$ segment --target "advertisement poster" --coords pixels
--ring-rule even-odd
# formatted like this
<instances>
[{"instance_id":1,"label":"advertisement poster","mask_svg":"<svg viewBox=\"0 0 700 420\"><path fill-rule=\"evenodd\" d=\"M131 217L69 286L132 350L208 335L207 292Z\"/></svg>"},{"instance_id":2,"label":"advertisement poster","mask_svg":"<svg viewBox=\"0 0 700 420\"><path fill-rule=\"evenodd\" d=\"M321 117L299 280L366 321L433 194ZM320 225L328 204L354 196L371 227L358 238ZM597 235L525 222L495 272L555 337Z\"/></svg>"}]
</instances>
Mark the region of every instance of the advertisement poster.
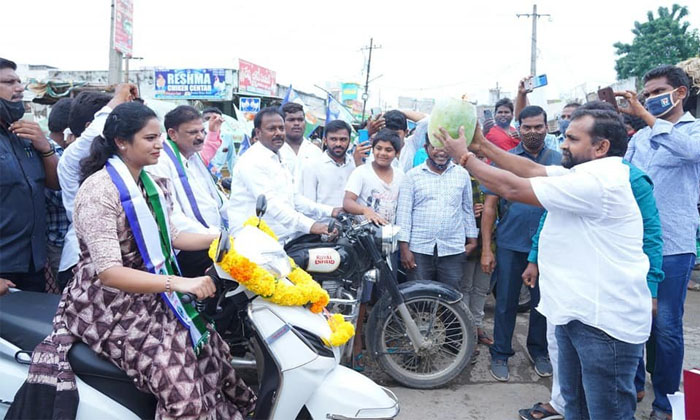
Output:
<instances>
[{"instance_id":1,"label":"advertisement poster","mask_svg":"<svg viewBox=\"0 0 700 420\"><path fill-rule=\"evenodd\" d=\"M227 82L225 69L171 69L167 70L155 70L155 99L224 99L226 95L226 88Z\"/></svg>"},{"instance_id":2,"label":"advertisement poster","mask_svg":"<svg viewBox=\"0 0 700 420\"><path fill-rule=\"evenodd\" d=\"M239 68L238 72L239 86L239 92L247 92L269 96L276 96L277 92L276 79L276 72L246 61L239 59Z\"/></svg>"},{"instance_id":3,"label":"advertisement poster","mask_svg":"<svg viewBox=\"0 0 700 420\"><path fill-rule=\"evenodd\" d=\"M114 49L126 56L132 56L133 38L133 0L115 0L114 4L115 10L114 29Z\"/></svg>"},{"instance_id":4,"label":"advertisement poster","mask_svg":"<svg viewBox=\"0 0 700 420\"><path fill-rule=\"evenodd\" d=\"M253 121L256 113L260 111L261 105L261 97L240 97L239 102L239 109L243 114L246 121Z\"/></svg>"}]
</instances>

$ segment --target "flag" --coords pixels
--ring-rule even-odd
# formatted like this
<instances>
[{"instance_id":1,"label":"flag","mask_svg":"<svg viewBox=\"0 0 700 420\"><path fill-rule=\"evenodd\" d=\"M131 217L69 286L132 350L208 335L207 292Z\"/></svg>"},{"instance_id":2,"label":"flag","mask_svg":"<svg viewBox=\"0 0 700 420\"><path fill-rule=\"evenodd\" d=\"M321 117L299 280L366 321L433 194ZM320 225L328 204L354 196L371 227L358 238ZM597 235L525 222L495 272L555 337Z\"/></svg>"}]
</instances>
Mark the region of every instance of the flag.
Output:
<instances>
[{"instance_id":1,"label":"flag","mask_svg":"<svg viewBox=\"0 0 700 420\"><path fill-rule=\"evenodd\" d=\"M297 103L303 106L305 106L304 102L303 101L296 91L293 89L291 83L285 97L280 107L280 111L281 110L281 106L289 102Z\"/></svg>"},{"instance_id":2,"label":"flag","mask_svg":"<svg viewBox=\"0 0 700 420\"><path fill-rule=\"evenodd\" d=\"M354 118L351 112L342 104L338 101L329 93L328 98L326 112L326 123L331 121L340 119L352 126Z\"/></svg>"},{"instance_id":3,"label":"flag","mask_svg":"<svg viewBox=\"0 0 700 420\"><path fill-rule=\"evenodd\" d=\"M248 134L244 134L243 139L239 147L238 153L237 156L239 157L251 146L250 141ZM231 148L229 148L229 153L231 153Z\"/></svg>"}]
</instances>

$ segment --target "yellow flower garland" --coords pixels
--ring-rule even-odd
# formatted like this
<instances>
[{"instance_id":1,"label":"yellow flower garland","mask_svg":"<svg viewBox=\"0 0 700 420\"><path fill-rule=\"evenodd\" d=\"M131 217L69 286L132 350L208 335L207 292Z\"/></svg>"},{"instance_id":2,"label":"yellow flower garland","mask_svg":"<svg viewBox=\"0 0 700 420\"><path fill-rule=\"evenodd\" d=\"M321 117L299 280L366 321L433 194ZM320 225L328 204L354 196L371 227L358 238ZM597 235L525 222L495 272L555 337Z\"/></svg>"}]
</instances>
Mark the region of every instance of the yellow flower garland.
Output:
<instances>
[{"instance_id":1,"label":"yellow flower garland","mask_svg":"<svg viewBox=\"0 0 700 420\"><path fill-rule=\"evenodd\" d=\"M324 340L324 342L334 347L341 346L345 344L355 333L355 330L352 324L346 321L342 315L337 313L331 315L328 322L332 332L331 336L329 340Z\"/></svg>"},{"instance_id":2,"label":"yellow flower garland","mask_svg":"<svg viewBox=\"0 0 700 420\"><path fill-rule=\"evenodd\" d=\"M321 313L329 301L329 295L309 274L299 267L290 259L292 270L287 277L293 286L278 280L269 272L234 250L234 239L230 237L230 249L218 264L237 281L256 294L271 302L284 306L300 306L311 304L309 308L313 313ZM354 334L354 327L339 314L334 314L327 320L332 332L327 344L334 346L340 346L346 343ZM265 222L255 217L251 217L243 225L256 227L276 240L276 236ZM219 243L217 238L212 243L209 250L209 257L216 262L216 253Z\"/></svg>"}]
</instances>

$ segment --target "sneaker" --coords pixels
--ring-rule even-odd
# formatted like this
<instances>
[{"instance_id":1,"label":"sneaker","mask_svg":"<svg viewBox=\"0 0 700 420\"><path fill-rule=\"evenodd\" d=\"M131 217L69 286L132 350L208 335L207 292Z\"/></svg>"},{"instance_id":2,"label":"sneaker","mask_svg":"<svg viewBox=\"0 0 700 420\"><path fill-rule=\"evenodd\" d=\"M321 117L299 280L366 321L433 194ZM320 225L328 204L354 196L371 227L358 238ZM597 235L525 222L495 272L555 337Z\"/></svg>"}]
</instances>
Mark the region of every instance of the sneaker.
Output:
<instances>
[{"instance_id":1,"label":"sneaker","mask_svg":"<svg viewBox=\"0 0 700 420\"><path fill-rule=\"evenodd\" d=\"M534 364L534 369L537 375L541 377L552 377L553 371L552 364L547 356L542 356L535 359Z\"/></svg>"},{"instance_id":2,"label":"sneaker","mask_svg":"<svg viewBox=\"0 0 700 420\"><path fill-rule=\"evenodd\" d=\"M489 371L494 378L498 381L503 382L507 382L509 379L509 373L507 360L492 359Z\"/></svg>"}]
</instances>

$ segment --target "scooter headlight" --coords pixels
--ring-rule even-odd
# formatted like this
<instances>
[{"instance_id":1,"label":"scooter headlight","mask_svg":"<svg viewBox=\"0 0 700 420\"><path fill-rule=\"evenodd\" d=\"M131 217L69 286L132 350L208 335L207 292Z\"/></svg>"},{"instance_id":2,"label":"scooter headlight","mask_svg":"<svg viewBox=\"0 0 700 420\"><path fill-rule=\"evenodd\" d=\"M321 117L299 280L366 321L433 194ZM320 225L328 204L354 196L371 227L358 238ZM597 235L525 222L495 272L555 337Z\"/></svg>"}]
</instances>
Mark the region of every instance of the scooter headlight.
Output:
<instances>
[{"instance_id":1,"label":"scooter headlight","mask_svg":"<svg viewBox=\"0 0 700 420\"><path fill-rule=\"evenodd\" d=\"M380 234L383 255L387 256L397 251L398 249L398 235L401 227L394 225L385 225L381 227Z\"/></svg>"}]
</instances>

